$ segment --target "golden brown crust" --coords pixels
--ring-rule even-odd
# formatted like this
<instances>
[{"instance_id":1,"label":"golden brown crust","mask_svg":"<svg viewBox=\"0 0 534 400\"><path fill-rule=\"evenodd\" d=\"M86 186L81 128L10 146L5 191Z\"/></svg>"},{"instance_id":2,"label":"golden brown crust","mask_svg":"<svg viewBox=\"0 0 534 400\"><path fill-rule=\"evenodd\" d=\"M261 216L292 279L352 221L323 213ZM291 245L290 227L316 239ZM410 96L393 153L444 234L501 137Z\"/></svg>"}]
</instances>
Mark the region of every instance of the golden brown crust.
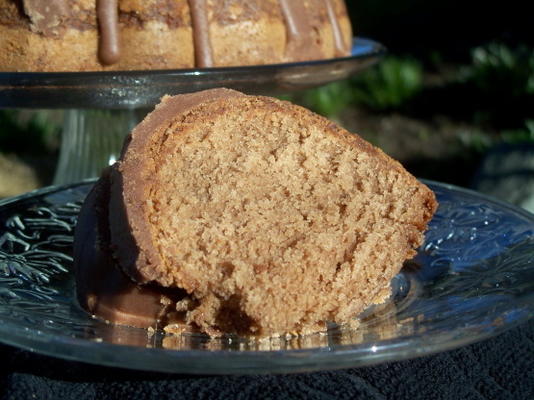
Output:
<instances>
[{"instance_id":1,"label":"golden brown crust","mask_svg":"<svg viewBox=\"0 0 534 400\"><path fill-rule=\"evenodd\" d=\"M110 66L102 66L98 60L98 38L96 17L94 12L95 0L77 0L69 3L69 12L61 17L59 24L48 30L40 29L24 10L21 0L0 0L0 71L82 71L188 68L194 67L193 33L187 0L166 1L162 0L141 1L137 0L119 0L119 14L122 55L119 62ZM226 1L208 1L210 20L210 34L214 55L214 66L227 66L265 64L305 60L309 57L286 53L287 29L280 11L278 0ZM327 18L323 0L310 0L305 2L321 53L326 59L336 56L332 27ZM351 43L352 35L349 19L342 0L334 0L335 7L345 40Z\"/></svg>"}]
</instances>

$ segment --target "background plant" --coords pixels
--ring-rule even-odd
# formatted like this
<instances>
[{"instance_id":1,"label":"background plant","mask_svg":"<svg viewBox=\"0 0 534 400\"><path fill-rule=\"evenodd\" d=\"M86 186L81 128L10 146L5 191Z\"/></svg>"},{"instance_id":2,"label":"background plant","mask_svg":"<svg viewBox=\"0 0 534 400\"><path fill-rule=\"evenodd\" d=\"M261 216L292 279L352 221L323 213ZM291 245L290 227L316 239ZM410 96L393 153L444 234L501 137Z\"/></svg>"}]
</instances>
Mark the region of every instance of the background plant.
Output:
<instances>
[{"instance_id":1,"label":"background plant","mask_svg":"<svg viewBox=\"0 0 534 400\"><path fill-rule=\"evenodd\" d=\"M45 111L28 111L24 112L17 110L0 110L0 152L7 153L32 154L39 154L54 151L58 144L59 137L59 125L54 121L49 112Z\"/></svg>"}]
</instances>

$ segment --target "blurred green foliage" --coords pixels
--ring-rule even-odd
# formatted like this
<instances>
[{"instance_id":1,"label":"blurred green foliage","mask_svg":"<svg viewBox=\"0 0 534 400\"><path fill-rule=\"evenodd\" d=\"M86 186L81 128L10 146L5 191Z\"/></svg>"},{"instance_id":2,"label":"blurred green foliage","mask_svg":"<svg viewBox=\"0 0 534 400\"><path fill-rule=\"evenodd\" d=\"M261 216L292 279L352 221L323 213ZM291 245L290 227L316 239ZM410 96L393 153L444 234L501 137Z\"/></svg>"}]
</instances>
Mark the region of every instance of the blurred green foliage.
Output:
<instances>
[{"instance_id":1,"label":"blurred green foliage","mask_svg":"<svg viewBox=\"0 0 534 400\"><path fill-rule=\"evenodd\" d=\"M526 120L524 129L508 130L502 132L501 137L503 142L513 144L517 144L529 142L534 142L534 120Z\"/></svg>"},{"instance_id":2,"label":"blurred green foliage","mask_svg":"<svg viewBox=\"0 0 534 400\"><path fill-rule=\"evenodd\" d=\"M400 109L418 94L420 93L423 87L423 67L417 60L403 58L389 57L380 62L376 67L364 72L352 80L351 84L353 104L362 105L373 111L388 111Z\"/></svg>"},{"instance_id":3,"label":"blurred green foliage","mask_svg":"<svg viewBox=\"0 0 534 400\"><path fill-rule=\"evenodd\" d=\"M436 51L433 58L437 64L444 63L431 72L425 70L422 63L409 57L387 56L375 67L363 72L351 79L290 96L290 99L330 118L336 118L348 107L356 106L373 113L389 113L396 112L406 114L416 118L430 120L437 115L446 115L455 120L475 125L481 130L499 132L508 139L512 137L520 137L530 141L528 131L523 128L528 122L534 120L534 50L526 45L513 47L496 42L473 48L470 64L462 66L445 64ZM485 139L473 144L477 147L484 147ZM429 84L426 78L432 74L435 83ZM468 135L473 140L475 135Z\"/></svg>"},{"instance_id":4,"label":"blurred green foliage","mask_svg":"<svg viewBox=\"0 0 534 400\"><path fill-rule=\"evenodd\" d=\"M347 81L342 81L338 82L335 82L320 88L307 90L307 91L297 94L288 96L288 100L295 102L320 114L331 118L335 118L345 109L352 104L352 89Z\"/></svg>"},{"instance_id":5,"label":"blurred green foliage","mask_svg":"<svg viewBox=\"0 0 534 400\"><path fill-rule=\"evenodd\" d=\"M497 42L475 48L472 52L472 64L462 69L460 83L473 93L470 96L473 109L473 121L478 124L484 124L497 127L501 130L509 128L517 129L524 125L526 120L534 118L534 49L524 46L511 47Z\"/></svg>"},{"instance_id":6,"label":"blurred green foliage","mask_svg":"<svg viewBox=\"0 0 534 400\"><path fill-rule=\"evenodd\" d=\"M335 118L346 108L352 106L361 106L371 111L378 112L396 111L404 108L410 100L420 93L423 87L423 68L420 63L412 59L389 56L384 59L376 66L362 73L351 79L330 84L323 87L284 97L300 104L330 118Z\"/></svg>"},{"instance_id":7,"label":"blurred green foliage","mask_svg":"<svg viewBox=\"0 0 534 400\"><path fill-rule=\"evenodd\" d=\"M524 127L519 129L502 130L498 135L492 134L480 129L472 129L461 132L458 136L458 139L462 147L478 153L484 153L494 146L502 144L513 144L534 143L534 120L527 120Z\"/></svg>"},{"instance_id":8,"label":"blurred green foliage","mask_svg":"<svg viewBox=\"0 0 534 400\"><path fill-rule=\"evenodd\" d=\"M480 130L474 129L475 130L471 129L462 131L458 134L457 138L462 147L462 148L470 150L481 154L487 151L494 143L492 135Z\"/></svg>"},{"instance_id":9,"label":"blurred green foliage","mask_svg":"<svg viewBox=\"0 0 534 400\"><path fill-rule=\"evenodd\" d=\"M534 50L524 46L520 46L515 49L499 43L492 43L488 45L475 48L472 52L472 64L464 69L464 80L473 83L477 89L483 94L488 94L493 95L502 94L508 97L518 97L534 95Z\"/></svg>"},{"instance_id":10,"label":"blurred green foliage","mask_svg":"<svg viewBox=\"0 0 534 400\"><path fill-rule=\"evenodd\" d=\"M27 118L21 118L21 112L17 110L0 110L0 151L6 153L40 154L47 151L53 151L58 139L58 126L52 123L48 119L48 113L45 111L30 112L26 114Z\"/></svg>"}]
</instances>

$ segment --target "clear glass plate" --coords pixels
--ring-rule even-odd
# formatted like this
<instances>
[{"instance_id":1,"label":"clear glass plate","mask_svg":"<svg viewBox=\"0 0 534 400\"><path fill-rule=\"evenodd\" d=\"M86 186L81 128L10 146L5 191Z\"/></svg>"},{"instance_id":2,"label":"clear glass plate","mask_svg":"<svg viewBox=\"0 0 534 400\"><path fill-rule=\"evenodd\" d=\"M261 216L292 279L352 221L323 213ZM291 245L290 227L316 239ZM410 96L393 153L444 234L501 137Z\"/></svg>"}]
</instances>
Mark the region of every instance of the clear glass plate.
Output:
<instances>
[{"instance_id":1,"label":"clear glass plate","mask_svg":"<svg viewBox=\"0 0 534 400\"><path fill-rule=\"evenodd\" d=\"M0 107L19 108L68 108L125 109L151 107L158 103L163 95L171 95L224 86L251 94L285 94L298 90L319 86L351 76L377 62L386 50L379 42L359 37L353 40L352 54L348 57L306 62L252 66L200 69L125 71L40 73L26 72L0 72Z\"/></svg>"},{"instance_id":2,"label":"clear glass plate","mask_svg":"<svg viewBox=\"0 0 534 400\"><path fill-rule=\"evenodd\" d=\"M426 236L426 241L413 261L409 262L393 282L394 295L387 303L366 312L359 330L332 326L327 333L259 341L235 337L212 339L199 334L166 335L159 331L153 333L140 329L109 325L89 317L76 303L71 254L73 230L79 208L93 181L68 186L45 189L0 202L0 341L52 356L104 365L158 371L207 374L292 372L363 366L385 361L398 360L443 351L493 336L530 318L534 312L534 217L529 213L473 192L439 183L427 182L437 195L440 206Z\"/></svg>"}]
</instances>

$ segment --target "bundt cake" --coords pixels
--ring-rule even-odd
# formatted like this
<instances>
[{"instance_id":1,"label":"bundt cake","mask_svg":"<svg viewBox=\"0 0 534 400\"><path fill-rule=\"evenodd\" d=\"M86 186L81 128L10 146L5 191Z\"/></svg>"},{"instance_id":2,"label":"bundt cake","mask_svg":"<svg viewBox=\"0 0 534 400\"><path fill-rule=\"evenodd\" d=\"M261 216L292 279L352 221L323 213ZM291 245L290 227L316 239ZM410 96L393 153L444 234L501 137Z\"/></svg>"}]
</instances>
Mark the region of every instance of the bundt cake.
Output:
<instances>
[{"instance_id":1,"label":"bundt cake","mask_svg":"<svg viewBox=\"0 0 534 400\"><path fill-rule=\"evenodd\" d=\"M323 329L325 322L348 323L371 304L383 302L390 295L390 281L422 243L425 229L437 206L433 193L380 150L328 120L298 106L268 97L248 96L226 88L165 98L133 131L126 140L121 158L102 178L84 205L77 228L75 256L80 301L91 313L113 322L138 326L164 325L180 319L211 335L227 333L267 336L291 332L304 333ZM151 311L140 316L133 308L144 302L131 299L139 290L151 297ZM121 284L107 285L107 273Z\"/></svg>"},{"instance_id":2,"label":"bundt cake","mask_svg":"<svg viewBox=\"0 0 534 400\"><path fill-rule=\"evenodd\" d=\"M352 44L351 26L343 0L142 0L0 0L0 71L80 71L165 69L266 64L323 59L350 55Z\"/></svg>"}]
</instances>

